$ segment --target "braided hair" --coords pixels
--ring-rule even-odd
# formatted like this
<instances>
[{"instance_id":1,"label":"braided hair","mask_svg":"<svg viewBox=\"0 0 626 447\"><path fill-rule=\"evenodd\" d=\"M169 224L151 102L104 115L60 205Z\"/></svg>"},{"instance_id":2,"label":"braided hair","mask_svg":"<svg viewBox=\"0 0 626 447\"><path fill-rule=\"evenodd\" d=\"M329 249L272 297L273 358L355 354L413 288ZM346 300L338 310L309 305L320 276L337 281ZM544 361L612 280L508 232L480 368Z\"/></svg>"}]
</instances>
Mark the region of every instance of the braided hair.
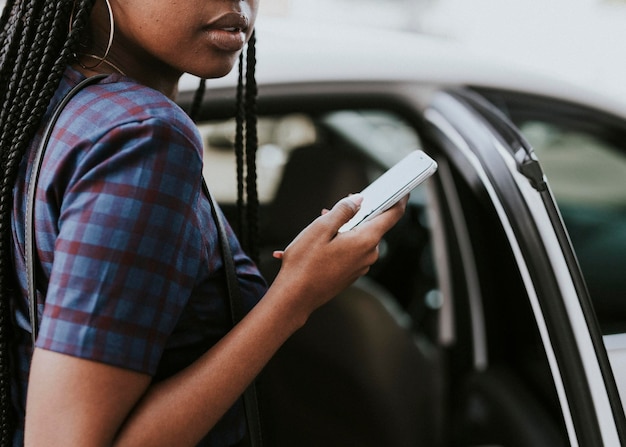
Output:
<instances>
[{"instance_id":1,"label":"braided hair","mask_svg":"<svg viewBox=\"0 0 626 447\"><path fill-rule=\"evenodd\" d=\"M255 78L256 52L255 48L256 36L254 32L250 39L247 53L246 62L245 89L243 78L243 52L240 57L238 90L237 97L237 134L235 151L237 156L239 219L239 227L244 248L249 253L253 259L258 261L259 254L257 245L258 235L258 212L259 204L257 190L256 163L256 152L258 143L257 132L257 116L256 104L257 88ZM245 188L246 204L243 203L243 186L243 167L245 163ZM245 130L245 137L242 135Z\"/></svg>"},{"instance_id":2,"label":"braided hair","mask_svg":"<svg viewBox=\"0 0 626 447\"><path fill-rule=\"evenodd\" d=\"M259 255L258 245L259 241L259 203L257 187L256 153L258 145L257 128L257 104L256 100L258 92L255 76L256 60L256 33L254 32L249 40L245 57L243 51L239 58L239 73L236 96L236 128L234 146L236 156L237 198L238 217L237 222L238 236L243 248L253 260L258 261ZM205 92L206 80L202 79L195 93L189 112L190 116L195 120L200 109Z\"/></svg>"},{"instance_id":3,"label":"braided hair","mask_svg":"<svg viewBox=\"0 0 626 447\"><path fill-rule=\"evenodd\" d=\"M13 205L13 187L17 177L19 165L31 141L42 123L42 119L51 100L59 85L67 65L73 61L88 28L90 16L95 0L7 0L0 18L0 182L0 447L12 445L14 422L11 412L11 385L10 344L12 332L9 301L16 286L12 259L11 236L11 216ZM248 53L248 69L253 71L248 77L253 88L245 96L247 104L255 104L256 85L253 80L254 72L254 41ZM249 116L253 111L246 114L248 141L256 140L255 119ZM249 198L256 201L256 192L249 192ZM247 167L255 172L253 159Z\"/></svg>"},{"instance_id":4,"label":"braided hair","mask_svg":"<svg viewBox=\"0 0 626 447\"><path fill-rule=\"evenodd\" d=\"M94 0L7 0L0 21L0 157L2 169L0 180L0 446L9 446L12 441L13 425L10 400L11 372L9 344L11 334L9 301L11 293L15 286L15 278L12 266L12 258L10 222L13 199L12 192L20 163L30 142L41 123L42 118L67 66L76 50L83 31L87 26Z\"/></svg>"}]
</instances>

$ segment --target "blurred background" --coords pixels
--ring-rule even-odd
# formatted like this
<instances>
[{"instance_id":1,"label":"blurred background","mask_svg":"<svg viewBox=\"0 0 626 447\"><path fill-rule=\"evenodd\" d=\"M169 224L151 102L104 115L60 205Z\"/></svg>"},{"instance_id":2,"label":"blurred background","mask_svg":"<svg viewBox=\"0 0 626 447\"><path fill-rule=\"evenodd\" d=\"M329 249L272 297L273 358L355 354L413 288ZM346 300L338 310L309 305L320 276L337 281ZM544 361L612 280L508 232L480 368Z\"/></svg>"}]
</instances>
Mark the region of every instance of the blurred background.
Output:
<instances>
[{"instance_id":1,"label":"blurred background","mask_svg":"<svg viewBox=\"0 0 626 447\"><path fill-rule=\"evenodd\" d=\"M461 41L473 51L481 52L506 62L525 65L537 70L614 95L626 102L626 0L261 0L260 17L284 17L336 25L340 27L357 26L376 27L432 34Z\"/></svg>"},{"instance_id":2,"label":"blurred background","mask_svg":"<svg viewBox=\"0 0 626 447\"><path fill-rule=\"evenodd\" d=\"M506 62L525 65L570 81L607 92L626 102L626 0L261 0L260 17L281 17L336 25L340 27L355 26L383 28L430 34L460 41L475 51L481 52ZM0 8L6 1L0 0Z\"/></svg>"}]
</instances>

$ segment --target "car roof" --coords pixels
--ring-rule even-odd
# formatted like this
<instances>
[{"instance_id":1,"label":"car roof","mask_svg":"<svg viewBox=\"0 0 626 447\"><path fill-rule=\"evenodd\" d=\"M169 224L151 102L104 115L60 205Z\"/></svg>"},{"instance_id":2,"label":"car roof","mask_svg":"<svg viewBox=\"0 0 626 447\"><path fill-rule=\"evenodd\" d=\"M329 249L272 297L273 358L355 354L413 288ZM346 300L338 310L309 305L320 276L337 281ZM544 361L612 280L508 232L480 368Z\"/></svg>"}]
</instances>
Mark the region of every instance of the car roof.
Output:
<instances>
[{"instance_id":1,"label":"car roof","mask_svg":"<svg viewBox=\"0 0 626 447\"><path fill-rule=\"evenodd\" d=\"M552 97L572 102L585 104L626 118L626 102L619 101L597 88L577 85L522 66L497 60L450 38L378 28L364 28L281 18L260 17L256 26L257 40L256 51L257 57L256 78L259 85L331 82L409 82L439 86L469 86L501 89ZM236 85L237 69L224 78L208 80L206 88L216 88ZM195 90L198 80L189 75L184 75L179 85L180 91Z\"/></svg>"}]
</instances>

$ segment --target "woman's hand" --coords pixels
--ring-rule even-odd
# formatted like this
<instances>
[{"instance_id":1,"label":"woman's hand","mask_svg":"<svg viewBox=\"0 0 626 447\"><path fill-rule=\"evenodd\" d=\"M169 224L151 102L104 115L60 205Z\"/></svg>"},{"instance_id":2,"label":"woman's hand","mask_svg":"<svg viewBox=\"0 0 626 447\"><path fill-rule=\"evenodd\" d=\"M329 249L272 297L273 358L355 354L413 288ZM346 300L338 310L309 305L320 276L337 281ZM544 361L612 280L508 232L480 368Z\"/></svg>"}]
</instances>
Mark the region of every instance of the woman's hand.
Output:
<instances>
[{"instance_id":1,"label":"woman's hand","mask_svg":"<svg viewBox=\"0 0 626 447\"><path fill-rule=\"evenodd\" d=\"M348 232L338 233L339 228L358 211L362 198L358 194L341 200L328 212L324 211L321 216L304 229L284 251L275 253L275 257L282 259L282 267L271 288L285 287L289 290L294 312L305 321L312 312L343 290L359 277L367 273L370 267L378 258L378 245L384 234L396 224L404 212L408 198L406 197L388 211Z\"/></svg>"}]
</instances>

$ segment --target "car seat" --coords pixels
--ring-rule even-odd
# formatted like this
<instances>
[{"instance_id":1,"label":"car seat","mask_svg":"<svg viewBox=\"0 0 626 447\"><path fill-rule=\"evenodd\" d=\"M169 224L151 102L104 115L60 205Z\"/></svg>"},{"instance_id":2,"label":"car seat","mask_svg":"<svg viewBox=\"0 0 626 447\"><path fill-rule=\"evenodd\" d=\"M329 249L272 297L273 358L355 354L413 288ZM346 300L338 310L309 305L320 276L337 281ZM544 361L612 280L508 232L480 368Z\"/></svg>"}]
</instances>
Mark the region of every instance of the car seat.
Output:
<instances>
[{"instance_id":1,"label":"car seat","mask_svg":"<svg viewBox=\"0 0 626 447\"><path fill-rule=\"evenodd\" d=\"M395 305L392 297L369 279L363 278L313 314L305 326L282 347L263 372L259 381L261 409L267 444L276 447L345 447L349 446L374 447L439 446L442 434L443 377L439 353L424 340L416 337L408 327L407 315Z\"/></svg>"},{"instance_id":2,"label":"car seat","mask_svg":"<svg viewBox=\"0 0 626 447\"><path fill-rule=\"evenodd\" d=\"M443 386L439 355L426 340L422 340L411 331L410 319L387 290L370 278L362 278L311 316L307 324L286 343L269 363L259 378L259 392L266 444L274 447L341 446L436 446L440 431ZM356 152L337 145L315 144L295 149L287 163L274 201L266 210L262 255L260 268L270 282L281 264L269 255L272 250L285 247L305 226L318 216L323 208L329 208L339 199L364 188L370 181L368 161Z\"/></svg>"},{"instance_id":3,"label":"car seat","mask_svg":"<svg viewBox=\"0 0 626 447\"><path fill-rule=\"evenodd\" d=\"M286 247L307 225L320 215L322 209L331 207L339 200L349 194L362 190L369 182L366 162L359 154L343 147L321 143L316 143L293 149L286 164L274 199L264 210L261 232L262 242L260 267L268 280L273 279L281 263L272 260L271 255L272 251Z\"/></svg>"}]
</instances>

